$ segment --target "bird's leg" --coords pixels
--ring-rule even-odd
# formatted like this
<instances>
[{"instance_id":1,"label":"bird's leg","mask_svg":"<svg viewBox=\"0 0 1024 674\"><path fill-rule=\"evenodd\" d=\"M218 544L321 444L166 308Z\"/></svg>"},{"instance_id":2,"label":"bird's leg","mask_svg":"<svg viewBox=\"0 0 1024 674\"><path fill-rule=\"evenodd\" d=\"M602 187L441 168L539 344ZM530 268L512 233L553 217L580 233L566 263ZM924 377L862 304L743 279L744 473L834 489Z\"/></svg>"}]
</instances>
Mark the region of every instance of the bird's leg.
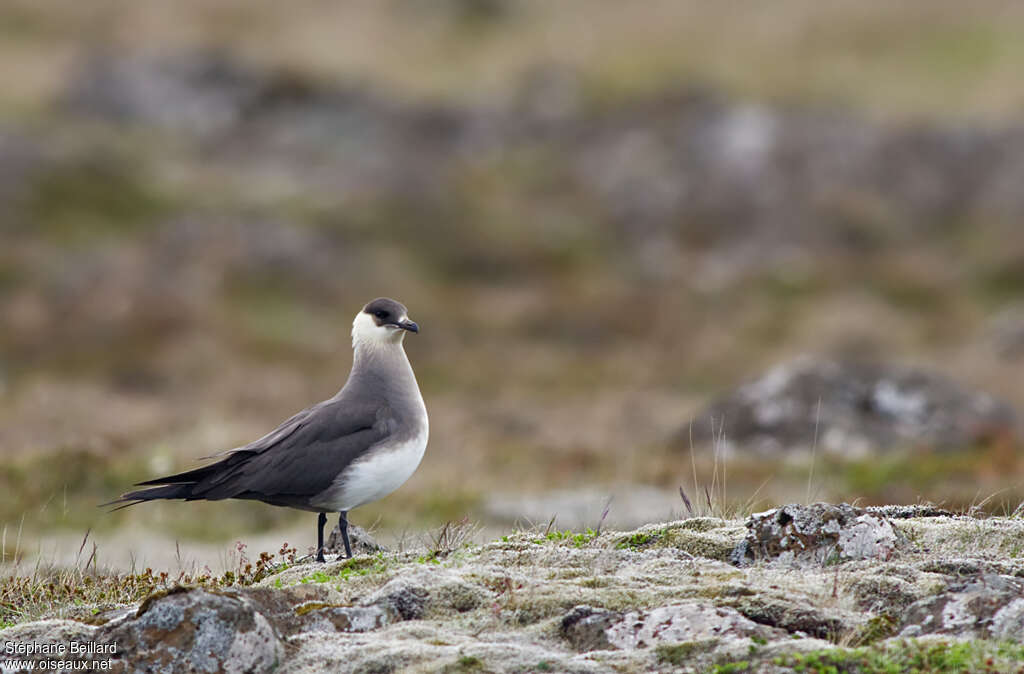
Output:
<instances>
[{"instance_id":1,"label":"bird's leg","mask_svg":"<svg viewBox=\"0 0 1024 674\"><path fill-rule=\"evenodd\" d=\"M318 516L318 537L316 561L321 563L325 562L323 551L324 549L324 529L327 519L326 514L321 512Z\"/></svg>"},{"instance_id":2,"label":"bird's leg","mask_svg":"<svg viewBox=\"0 0 1024 674\"><path fill-rule=\"evenodd\" d=\"M339 518L339 528L341 532L347 558L351 558L352 556L351 548L348 533L347 511L341 511Z\"/></svg>"}]
</instances>

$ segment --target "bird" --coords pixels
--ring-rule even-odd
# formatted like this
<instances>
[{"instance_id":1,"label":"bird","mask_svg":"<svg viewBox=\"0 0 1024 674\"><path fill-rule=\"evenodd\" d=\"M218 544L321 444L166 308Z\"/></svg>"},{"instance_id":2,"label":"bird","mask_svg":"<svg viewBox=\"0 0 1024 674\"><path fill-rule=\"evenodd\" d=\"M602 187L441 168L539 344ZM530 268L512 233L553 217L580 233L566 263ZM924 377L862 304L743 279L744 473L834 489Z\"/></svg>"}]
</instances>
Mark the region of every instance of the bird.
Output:
<instances>
[{"instance_id":1,"label":"bird","mask_svg":"<svg viewBox=\"0 0 1024 674\"><path fill-rule=\"evenodd\" d=\"M355 316L352 327L353 364L346 383L335 396L302 410L259 439L240 447L206 458L221 460L189 471L141 482L133 486L147 488L130 491L105 505L118 505L114 510L149 501L166 499L201 500L246 499L318 513L316 562L324 562L324 529L328 514L336 512L347 559L352 557L348 528L348 511L391 494L409 479L420 464L428 442L429 424L426 407L403 344L406 333L419 333L419 325L409 319L406 306L391 298L378 298L366 304Z\"/></svg>"}]
</instances>

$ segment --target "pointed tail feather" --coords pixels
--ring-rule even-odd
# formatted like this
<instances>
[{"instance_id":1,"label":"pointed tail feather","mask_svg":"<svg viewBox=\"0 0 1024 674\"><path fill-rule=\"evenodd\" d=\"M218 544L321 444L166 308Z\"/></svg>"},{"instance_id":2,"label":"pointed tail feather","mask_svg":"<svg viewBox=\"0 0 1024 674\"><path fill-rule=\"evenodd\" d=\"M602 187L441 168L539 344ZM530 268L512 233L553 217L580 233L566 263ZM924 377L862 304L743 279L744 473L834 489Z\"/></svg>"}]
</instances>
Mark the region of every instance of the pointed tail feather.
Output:
<instances>
[{"instance_id":1,"label":"pointed tail feather","mask_svg":"<svg viewBox=\"0 0 1024 674\"><path fill-rule=\"evenodd\" d=\"M218 473L227 474L227 470L251 458L256 452L240 450L232 450L226 457L214 463L185 472L137 483L137 486L143 486L188 483L196 483L208 478L216 476Z\"/></svg>"},{"instance_id":2,"label":"pointed tail feather","mask_svg":"<svg viewBox=\"0 0 1024 674\"><path fill-rule=\"evenodd\" d=\"M118 505L109 512L111 512L147 501L163 499L188 499L192 494L193 484L174 484L165 486L156 487L129 492L114 500L100 505L100 507Z\"/></svg>"}]
</instances>

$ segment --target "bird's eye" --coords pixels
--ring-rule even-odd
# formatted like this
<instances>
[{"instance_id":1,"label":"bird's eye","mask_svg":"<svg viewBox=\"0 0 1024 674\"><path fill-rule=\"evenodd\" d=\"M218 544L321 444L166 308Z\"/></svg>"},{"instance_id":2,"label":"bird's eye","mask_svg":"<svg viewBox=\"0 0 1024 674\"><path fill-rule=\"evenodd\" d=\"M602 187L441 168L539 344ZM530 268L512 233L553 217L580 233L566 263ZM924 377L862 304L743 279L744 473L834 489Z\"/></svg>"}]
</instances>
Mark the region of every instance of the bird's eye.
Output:
<instances>
[{"instance_id":1,"label":"bird's eye","mask_svg":"<svg viewBox=\"0 0 1024 674\"><path fill-rule=\"evenodd\" d=\"M382 310L378 310L374 312L375 316L380 319L385 319L388 315L387 311Z\"/></svg>"}]
</instances>

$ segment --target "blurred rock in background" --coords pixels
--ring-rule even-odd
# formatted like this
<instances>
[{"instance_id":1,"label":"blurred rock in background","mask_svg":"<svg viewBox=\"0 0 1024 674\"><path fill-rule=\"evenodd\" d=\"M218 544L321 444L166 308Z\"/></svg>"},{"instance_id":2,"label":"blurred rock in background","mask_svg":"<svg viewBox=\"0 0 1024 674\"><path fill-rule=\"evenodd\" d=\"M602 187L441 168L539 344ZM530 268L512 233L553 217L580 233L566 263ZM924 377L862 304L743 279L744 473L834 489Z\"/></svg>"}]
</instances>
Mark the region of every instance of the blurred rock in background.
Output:
<instances>
[{"instance_id":1,"label":"blurred rock in background","mask_svg":"<svg viewBox=\"0 0 1024 674\"><path fill-rule=\"evenodd\" d=\"M496 527L520 520L629 526L683 509L677 489L726 509L817 499L1013 508L1023 498L1019 411L1024 405L1019 311L1024 293L1024 125L1019 124L1022 11L1000 3L928 5L928 14L875 1L842 8L795 1L742 14L690 3L658 2L628 9L616 3L393 2L344 4L194 3L44 7L19 0L0 11L0 181L0 486L10 495L0 507L0 526L23 532L15 554L72 557L87 527L134 555L162 561L180 538L198 558L239 537L268 536L306 542L306 517L256 504L155 504L105 516L92 509L131 483L258 437L291 412L334 393L349 369L349 321L368 298L391 294L409 305L424 331L407 342L432 418L431 448L415 478L394 496L353 515L385 542L466 514Z\"/></svg>"},{"instance_id":2,"label":"blurred rock in background","mask_svg":"<svg viewBox=\"0 0 1024 674\"><path fill-rule=\"evenodd\" d=\"M676 442L683 446L694 434L706 445L717 441L728 455L741 450L775 458L788 453L811 454L817 449L844 459L865 459L879 452L916 448L928 451L957 452L997 443L1019 444L1014 412L1008 405L982 393L966 391L951 381L928 372L894 365L823 360L804 357L780 365L717 401L696 416L708 423L680 430Z\"/></svg>"}]
</instances>

